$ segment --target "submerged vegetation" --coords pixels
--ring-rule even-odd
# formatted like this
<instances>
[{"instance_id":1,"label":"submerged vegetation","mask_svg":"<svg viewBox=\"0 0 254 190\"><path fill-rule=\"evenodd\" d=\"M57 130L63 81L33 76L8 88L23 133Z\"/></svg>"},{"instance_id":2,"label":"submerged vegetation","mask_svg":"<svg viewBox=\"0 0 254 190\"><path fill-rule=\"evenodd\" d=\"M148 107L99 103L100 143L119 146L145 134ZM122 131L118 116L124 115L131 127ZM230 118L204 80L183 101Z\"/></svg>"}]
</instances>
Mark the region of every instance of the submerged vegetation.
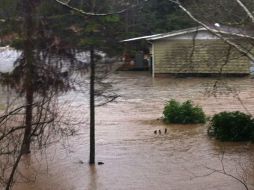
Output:
<instances>
[{"instance_id":1,"label":"submerged vegetation","mask_svg":"<svg viewBox=\"0 0 254 190\"><path fill-rule=\"evenodd\" d=\"M251 116L241 112L237 111L233 112L222 112L214 115L212 119L208 130L208 134L211 136L223 141L252 141L254 138L254 121L252 117Z\"/></svg>"},{"instance_id":2,"label":"submerged vegetation","mask_svg":"<svg viewBox=\"0 0 254 190\"><path fill-rule=\"evenodd\" d=\"M172 99L165 105L163 113L164 117L164 121L167 123L186 124L192 124L205 123L206 121L206 116L201 107L193 105L193 103L189 100L186 101L182 103L177 102L176 100Z\"/></svg>"},{"instance_id":3,"label":"submerged vegetation","mask_svg":"<svg viewBox=\"0 0 254 190\"><path fill-rule=\"evenodd\" d=\"M221 113L216 114L211 118L208 130L208 135L222 141L254 141L254 118L250 115L240 112L241 111L227 112L219 112ZM191 100L188 100L182 103L181 103L173 99L166 103L163 113L163 118L166 123L179 124L202 124L206 123L207 118L202 108L198 106L193 104Z\"/></svg>"}]
</instances>

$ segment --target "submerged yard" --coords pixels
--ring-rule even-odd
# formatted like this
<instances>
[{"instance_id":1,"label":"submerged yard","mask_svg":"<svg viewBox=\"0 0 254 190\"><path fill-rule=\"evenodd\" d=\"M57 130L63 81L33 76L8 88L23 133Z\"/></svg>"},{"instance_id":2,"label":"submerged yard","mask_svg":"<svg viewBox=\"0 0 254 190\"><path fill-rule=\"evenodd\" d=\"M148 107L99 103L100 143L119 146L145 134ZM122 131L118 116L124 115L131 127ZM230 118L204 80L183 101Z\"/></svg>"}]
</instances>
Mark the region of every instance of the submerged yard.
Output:
<instances>
[{"instance_id":1,"label":"submerged yard","mask_svg":"<svg viewBox=\"0 0 254 190\"><path fill-rule=\"evenodd\" d=\"M48 147L47 154L39 152L23 158L22 165L19 172L24 176L20 181L26 183L17 183L14 189L19 190L98 190L153 190L157 189L182 190L240 190L245 188L238 180L219 172L224 168L227 173L241 180L246 180L250 189L254 189L254 170L253 166L254 156L254 145L250 143L223 143L207 137L207 125L165 125L161 120L164 103L173 98L179 101L190 99L195 103L203 107L206 114L211 115L225 110L229 111L238 110L254 114L254 93L253 78L227 78L221 81L214 78L159 78L153 79L149 74L141 72L118 72L111 77L115 82L114 87L121 97L115 102L96 108L96 160L106 164L91 167L87 164L89 152L89 125L82 124L79 134L66 140L64 145L56 143ZM78 118L87 114L87 110L76 106L80 104L86 104L86 96L81 97L71 93L64 96L64 100L69 98L74 101L70 117ZM164 131L166 127L168 130L167 134L154 134L154 130L160 129Z\"/></svg>"}]
</instances>

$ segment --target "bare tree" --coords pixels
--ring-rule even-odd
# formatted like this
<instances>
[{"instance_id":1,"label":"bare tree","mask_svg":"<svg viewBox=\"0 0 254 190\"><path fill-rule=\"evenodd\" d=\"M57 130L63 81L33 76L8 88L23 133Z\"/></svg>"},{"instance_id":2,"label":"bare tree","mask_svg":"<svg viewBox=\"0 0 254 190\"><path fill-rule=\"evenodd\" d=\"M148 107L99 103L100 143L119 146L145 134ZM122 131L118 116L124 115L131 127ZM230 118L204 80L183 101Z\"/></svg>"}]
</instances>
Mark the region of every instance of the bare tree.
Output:
<instances>
[{"instance_id":1,"label":"bare tree","mask_svg":"<svg viewBox=\"0 0 254 190\"><path fill-rule=\"evenodd\" d=\"M226 166L226 153L227 152L223 151L218 155L218 157L220 164L218 168L208 167L210 166L204 165L203 164L200 166L204 168L208 171L204 174L200 175L195 174L195 173L186 169L189 173L193 176L192 179L199 178L203 178L210 177L217 174L220 174L224 176L234 180L240 184L241 184L244 189L249 190L250 188L248 182L249 176L248 172L249 173L248 167L246 167L244 163L240 160L241 154L237 160L227 160L231 162L232 162L235 167L233 170L228 171L228 169Z\"/></svg>"}]
</instances>

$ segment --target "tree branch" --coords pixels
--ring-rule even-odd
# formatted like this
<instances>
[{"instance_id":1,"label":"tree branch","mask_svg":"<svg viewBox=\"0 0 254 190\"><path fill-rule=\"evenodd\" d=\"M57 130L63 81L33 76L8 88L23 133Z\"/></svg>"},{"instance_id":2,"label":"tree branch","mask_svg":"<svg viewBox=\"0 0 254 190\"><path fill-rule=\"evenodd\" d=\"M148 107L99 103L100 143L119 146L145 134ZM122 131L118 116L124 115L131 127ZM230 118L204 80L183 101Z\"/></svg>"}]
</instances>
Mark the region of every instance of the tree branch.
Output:
<instances>
[{"instance_id":1,"label":"tree branch","mask_svg":"<svg viewBox=\"0 0 254 190\"><path fill-rule=\"evenodd\" d=\"M236 0L236 1L244 10L249 17L252 21L254 24L254 16L247 7L243 4L241 0Z\"/></svg>"},{"instance_id":2,"label":"tree branch","mask_svg":"<svg viewBox=\"0 0 254 190\"><path fill-rule=\"evenodd\" d=\"M127 11L129 8L124 9L119 11L106 13L102 13L88 12L85 11L74 7L68 4L69 2L66 3L61 1L62 0L54 0L58 3L66 7L79 13L83 15L90 16L108 16L112 15L121 14Z\"/></svg>"},{"instance_id":3,"label":"tree branch","mask_svg":"<svg viewBox=\"0 0 254 190\"><path fill-rule=\"evenodd\" d=\"M254 61L254 55L253 55L247 50L246 50L240 46L230 40L226 38L222 35L221 34L222 32L218 30L215 30L208 26L208 25L201 21L197 18L189 11L178 1L172 0L168 0L171 2L175 4L183 11L194 21L202 26L210 32L222 40L226 43L234 47L235 48L244 55L248 57L251 61ZM236 36L242 37L254 39L253 37L245 35L232 33L228 33L232 35L238 35Z\"/></svg>"}]
</instances>

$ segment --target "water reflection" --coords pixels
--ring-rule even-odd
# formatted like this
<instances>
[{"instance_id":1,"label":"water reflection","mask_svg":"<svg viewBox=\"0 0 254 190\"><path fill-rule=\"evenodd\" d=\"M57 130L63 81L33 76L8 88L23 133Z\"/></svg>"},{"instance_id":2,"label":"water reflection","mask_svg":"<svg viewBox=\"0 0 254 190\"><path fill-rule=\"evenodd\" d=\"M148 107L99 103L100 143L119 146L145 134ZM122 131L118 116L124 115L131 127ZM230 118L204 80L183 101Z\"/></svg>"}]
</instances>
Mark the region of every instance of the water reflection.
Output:
<instances>
[{"instance_id":1,"label":"water reflection","mask_svg":"<svg viewBox=\"0 0 254 190\"><path fill-rule=\"evenodd\" d=\"M92 190L97 190L97 182L98 178L97 173L96 166L92 166L90 167L89 178L89 185L87 189Z\"/></svg>"}]
</instances>

